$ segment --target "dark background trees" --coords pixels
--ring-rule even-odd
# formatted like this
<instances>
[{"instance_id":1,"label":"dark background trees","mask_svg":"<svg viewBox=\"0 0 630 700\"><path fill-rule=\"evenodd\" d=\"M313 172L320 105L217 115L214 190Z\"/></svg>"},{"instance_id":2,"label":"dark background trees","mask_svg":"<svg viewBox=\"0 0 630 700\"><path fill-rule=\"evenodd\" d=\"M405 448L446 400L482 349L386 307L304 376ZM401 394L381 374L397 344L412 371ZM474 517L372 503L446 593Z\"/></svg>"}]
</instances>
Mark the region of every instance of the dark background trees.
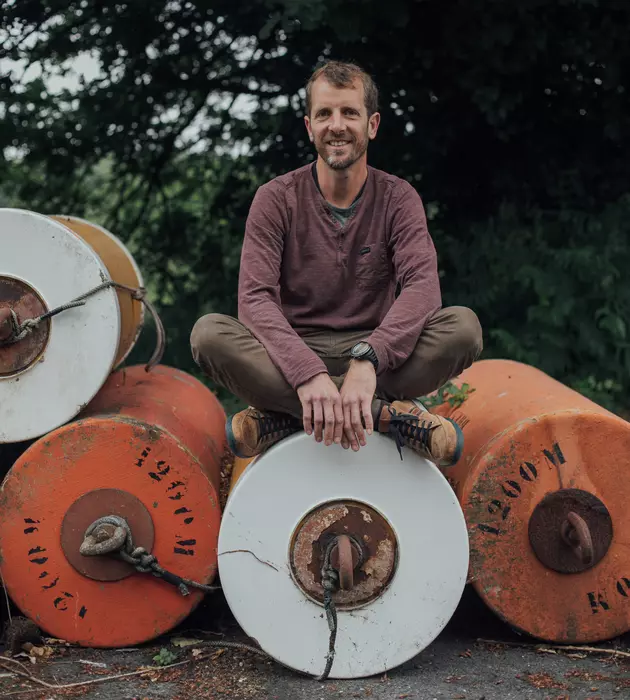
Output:
<instances>
[{"instance_id":1,"label":"dark background trees","mask_svg":"<svg viewBox=\"0 0 630 700\"><path fill-rule=\"evenodd\" d=\"M382 127L369 153L371 164L411 180L424 199L439 255L445 304L468 304L478 312L485 330L485 357L503 356L531 363L609 406L622 411L630 384L630 285L625 281L630 264L629 96L628 92L630 4L611 0L524 0L518 4L487 0L388 0L303 0L197 1L71 2L0 2L0 205L83 216L109 228L130 245L148 281L169 332L166 362L194 372L187 339L196 316L211 310L234 314L240 245L249 204L257 185L314 157L302 123L302 88L314 66L329 57L356 61L373 74L381 90ZM78 81L63 83L90 55L99 70ZM151 338L147 332L133 356L146 355Z\"/></svg>"}]
</instances>

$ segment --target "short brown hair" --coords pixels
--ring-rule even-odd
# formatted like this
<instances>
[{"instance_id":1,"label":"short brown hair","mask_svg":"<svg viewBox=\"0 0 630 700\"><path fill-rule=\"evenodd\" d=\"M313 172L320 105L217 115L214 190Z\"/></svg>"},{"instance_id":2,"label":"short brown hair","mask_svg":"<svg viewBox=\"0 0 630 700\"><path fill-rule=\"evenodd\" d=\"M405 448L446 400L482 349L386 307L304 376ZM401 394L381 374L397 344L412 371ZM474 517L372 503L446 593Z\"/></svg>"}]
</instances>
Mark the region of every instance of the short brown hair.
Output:
<instances>
[{"instance_id":1,"label":"short brown hair","mask_svg":"<svg viewBox=\"0 0 630 700\"><path fill-rule=\"evenodd\" d=\"M310 115L312 107L311 95L313 83L322 76L333 86L340 89L352 86L356 79L361 79L364 89L364 101L369 117L378 111L378 89L371 76L364 71L357 65L353 63L334 61L330 61L315 70L306 86L306 114Z\"/></svg>"}]
</instances>

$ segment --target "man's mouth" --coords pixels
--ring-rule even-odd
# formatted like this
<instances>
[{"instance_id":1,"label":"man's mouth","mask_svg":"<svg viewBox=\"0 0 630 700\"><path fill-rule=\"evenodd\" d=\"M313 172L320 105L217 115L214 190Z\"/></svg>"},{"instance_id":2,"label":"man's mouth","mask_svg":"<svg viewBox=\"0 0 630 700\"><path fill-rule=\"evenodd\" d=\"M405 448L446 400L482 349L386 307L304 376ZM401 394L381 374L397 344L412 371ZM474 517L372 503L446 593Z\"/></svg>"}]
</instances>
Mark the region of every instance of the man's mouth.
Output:
<instances>
[{"instance_id":1,"label":"man's mouth","mask_svg":"<svg viewBox=\"0 0 630 700\"><path fill-rule=\"evenodd\" d=\"M328 142L330 146L337 147L342 147L350 143L349 141L343 140L332 140Z\"/></svg>"}]
</instances>

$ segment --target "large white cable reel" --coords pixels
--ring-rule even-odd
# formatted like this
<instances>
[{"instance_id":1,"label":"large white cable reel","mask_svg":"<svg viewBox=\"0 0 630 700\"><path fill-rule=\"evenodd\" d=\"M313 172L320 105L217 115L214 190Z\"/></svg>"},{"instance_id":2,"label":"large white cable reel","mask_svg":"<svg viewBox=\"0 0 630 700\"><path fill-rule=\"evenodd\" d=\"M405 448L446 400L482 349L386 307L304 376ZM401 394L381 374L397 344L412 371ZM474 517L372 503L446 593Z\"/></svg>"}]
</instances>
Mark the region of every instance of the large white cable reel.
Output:
<instances>
[{"instance_id":1,"label":"large white cable reel","mask_svg":"<svg viewBox=\"0 0 630 700\"><path fill-rule=\"evenodd\" d=\"M98 292L82 306L75 307L37 325L23 340L10 344L0 343L0 443L19 442L38 437L74 418L100 389L112 369L118 348L121 322L116 290L108 287ZM7 327L7 313L12 312L17 319L32 319L60 306L111 280L108 270L94 250L77 235L53 219L33 212L16 209L0 209L0 311L3 315L3 333Z\"/></svg>"},{"instance_id":2,"label":"large white cable reel","mask_svg":"<svg viewBox=\"0 0 630 700\"><path fill-rule=\"evenodd\" d=\"M330 678L357 678L382 673L414 657L434 640L449 621L462 596L468 569L468 535L462 511L451 487L435 465L404 447L402 462L391 437L373 433L358 454L335 445L327 447L301 432L279 443L249 464L232 489L224 511L218 542L220 580L227 602L243 630L283 666L320 677L326 665L329 643L329 630L323 604L322 569L325 551L332 551L331 562L339 572L341 588L333 596L338 617L338 630Z\"/></svg>"}]
</instances>

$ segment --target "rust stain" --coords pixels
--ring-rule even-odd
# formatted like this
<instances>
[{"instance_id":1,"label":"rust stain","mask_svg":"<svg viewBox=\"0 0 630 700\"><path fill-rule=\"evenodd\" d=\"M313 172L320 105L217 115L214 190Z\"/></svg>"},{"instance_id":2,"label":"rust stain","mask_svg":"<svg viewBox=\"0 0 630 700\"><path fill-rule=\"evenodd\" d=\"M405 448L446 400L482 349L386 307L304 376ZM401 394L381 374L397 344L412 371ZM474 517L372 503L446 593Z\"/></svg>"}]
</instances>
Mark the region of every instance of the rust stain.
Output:
<instances>
[{"instance_id":1,"label":"rust stain","mask_svg":"<svg viewBox=\"0 0 630 700\"><path fill-rule=\"evenodd\" d=\"M46 320L33 329L24 339L12 344L0 347L0 377L11 377L27 369L41 359L48 342L50 331L50 320ZM33 287L22 281L11 277L0 275L0 309L6 313L7 308L11 310L16 314L19 324L28 319L35 318L45 313L48 309L45 303ZM2 326L6 328L6 319Z\"/></svg>"},{"instance_id":2,"label":"rust stain","mask_svg":"<svg viewBox=\"0 0 630 700\"><path fill-rule=\"evenodd\" d=\"M354 584L351 589L336 592L334 598L338 607L347 609L363 605L381 595L393 577L397 561L397 540L389 523L377 512L364 504L348 501L326 504L309 513L300 524L294 534L291 550L291 563L294 579L307 595L319 601L323 602L323 588L321 582L321 571L325 550L335 536L348 534L356 550L358 565L354 572Z\"/></svg>"}]
</instances>

